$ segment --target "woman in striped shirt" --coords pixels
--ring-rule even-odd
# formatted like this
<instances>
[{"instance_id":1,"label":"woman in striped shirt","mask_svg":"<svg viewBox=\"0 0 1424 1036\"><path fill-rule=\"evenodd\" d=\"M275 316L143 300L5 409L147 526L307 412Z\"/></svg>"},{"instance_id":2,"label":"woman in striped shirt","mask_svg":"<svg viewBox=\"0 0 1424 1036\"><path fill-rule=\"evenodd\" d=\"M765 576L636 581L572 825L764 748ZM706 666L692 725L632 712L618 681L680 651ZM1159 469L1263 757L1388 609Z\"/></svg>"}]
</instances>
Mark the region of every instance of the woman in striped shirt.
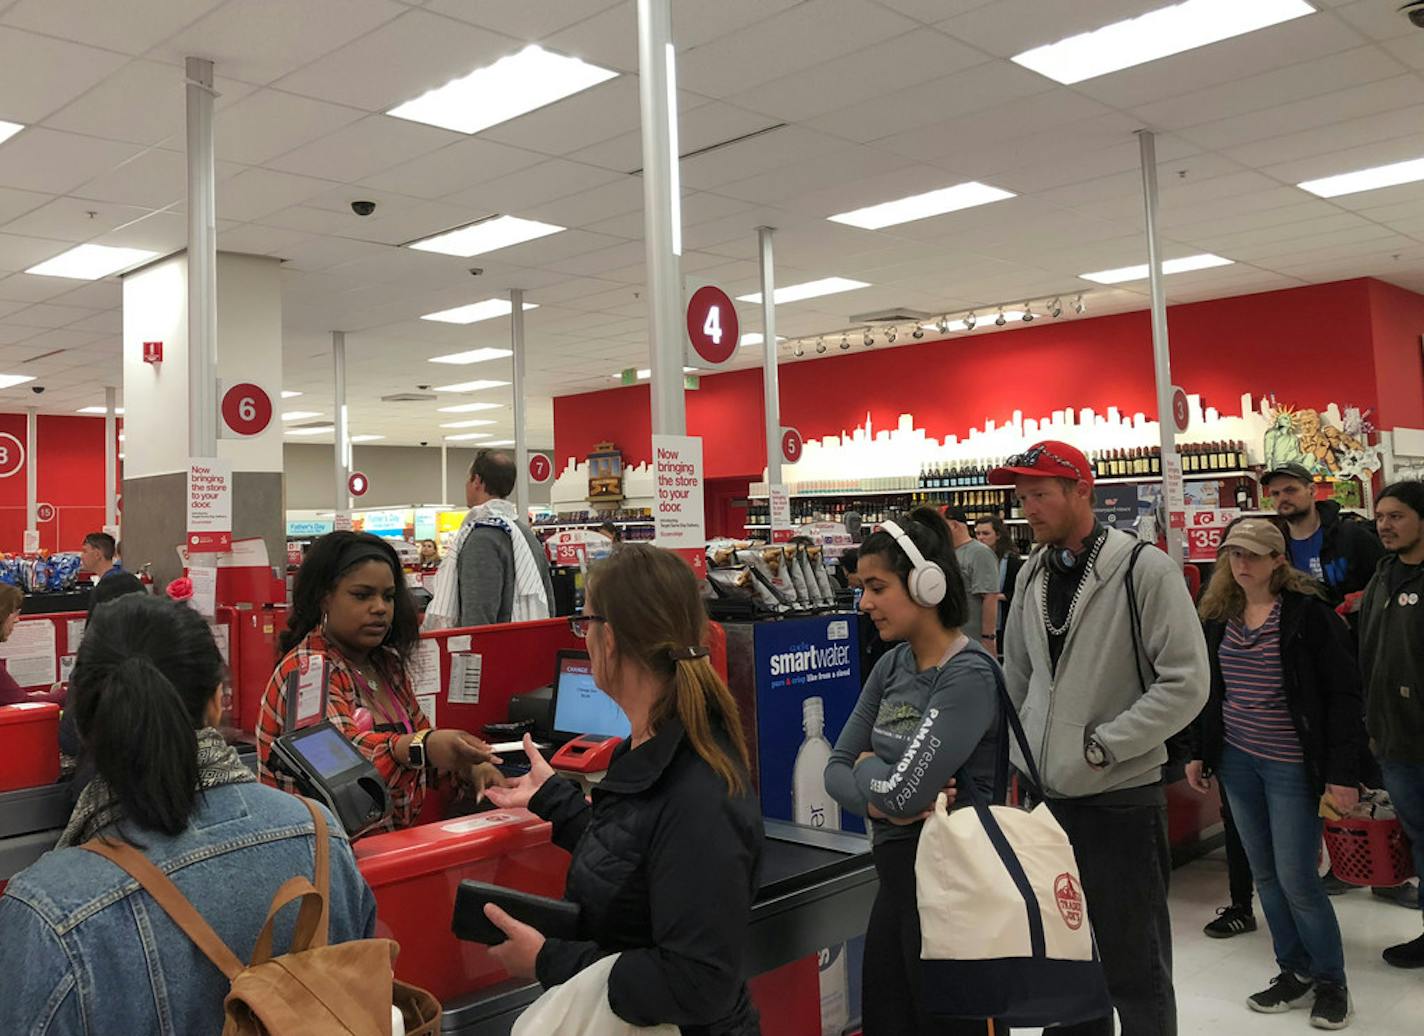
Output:
<instances>
[{"instance_id":1,"label":"woman in striped shirt","mask_svg":"<svg viewBox=\"0 0 1424 1036\"><path fill-rule=\"evenodd\" d=\"M1282 532L1266 519L1241 519L1227 530L1214 574L1200 604L1212 666L1212 695L1195 728L1198 751L1186 770L1190 785L1203 794L1210 789L1210 774L1219 775L1248 856L1281 971L1267 989L1247 999L1252 1010L1277 1014L1313 1000L1311 1022L1316 1028L1341 1029L1348 1025L1351 1012L1338 922L1318 875L1317 862L1321 837L1319 798L1326 793L1343 812L1358 803L1358 765L1366 746L1360 681L1347 626L1319 597L1315 582L1289 565Z\"/></svg>"}]
</instances>

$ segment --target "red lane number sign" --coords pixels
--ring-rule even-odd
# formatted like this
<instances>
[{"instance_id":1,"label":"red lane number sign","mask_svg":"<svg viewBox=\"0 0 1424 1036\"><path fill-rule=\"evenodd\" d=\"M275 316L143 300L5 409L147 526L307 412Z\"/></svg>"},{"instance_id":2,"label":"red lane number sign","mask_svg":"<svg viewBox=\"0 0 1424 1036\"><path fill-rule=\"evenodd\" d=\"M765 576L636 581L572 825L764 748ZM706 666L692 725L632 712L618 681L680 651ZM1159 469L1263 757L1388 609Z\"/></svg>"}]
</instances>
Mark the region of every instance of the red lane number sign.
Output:
<instances>
[{"instance_id":1,"label":"red lane number sign","mask_svg":"<svg viewBox=\"0 0 1424 1036\"><path fill-rule=\"evenodd\" d=\"M38 522L46 523L54 520L56 513L56 508L51 503L39 503L36 508L36 518Z\"/></svg>"},{"instance_id":2,"label":"red lane number sign","mask_svg":"<svg viewBox=\"0 0 1424 1036\"><path fill-rule=\"evenodd\" d=\"M1185 390L1179 387L1174 387L1172 395L1172 414L1175 428L1178 433L1185 433L1189 427L1190 415L1189 402Z\"/></svg>"},{"instance_id":3,"label":"red lane number sign","mask_svg":"<svg viewBox=\"0 0 1424 1036\"><path fill-rule=\"evenodd\" d=\"M801 458L803 451L803 441L798 431L793 428L782 428L781 445L784 460L789 463L797 463Z\"/></svg>"},{"instance_id":4,"label":"red lane number sign","mask_svg":"<svg viewBox=\"0 0 1424 1036\"><path fill-rule=\"evenodd\" d=\"M369 490L369 480L362 472L352 472L348 479L348 490L350 495L354 497L361 497Z\"/></svg>"},{"instance_id":5,"label":"red lane number sign","mask_svg":"<svg viewBox=\"0 0 1424 1036\"><path fill-rule=\"evenodd\" d=\"M539 484L549 481L553 473L552 464L549 458L542 454L532 454L529 459L528 466L529 476L532 482Z\"/></svg>"},{"instance_id":6,"label":"red lane number sign","mask_svg":"<svg viewBox=\"0 0 1424 1036\"><path fill-rule=\"evenodd\" d=\"M251 383L240 383L229 388L224 395L220 407L223 421L233 433L242 436L260 435L270 424L274 413L271 399L265 390Z\"/></svg>"},{"instance_id":7,"label":"red lane number sign","mask_svg":"<svg viewBox=\"0 0 1424 1036\"><path fill-rule=\"evenodd\" d=\"M24 447L20 440L10 433L0 433L0 478L6 478L16 475L23 469L26 456Z\"/></svg>"},{"instance_id":8,"label":"red lane number sign","mask_svg":"<svg viewBox=\"0 0 1424 1036\"><path fill-rule=\"evenodd\" d=\"M714 286L703 286L694 292L687 306L687 329L690 341L699 357L711 364L726 363L738 350L740 336L738 315L730 298L724 291Z\"/></svg>"}]
</instances>

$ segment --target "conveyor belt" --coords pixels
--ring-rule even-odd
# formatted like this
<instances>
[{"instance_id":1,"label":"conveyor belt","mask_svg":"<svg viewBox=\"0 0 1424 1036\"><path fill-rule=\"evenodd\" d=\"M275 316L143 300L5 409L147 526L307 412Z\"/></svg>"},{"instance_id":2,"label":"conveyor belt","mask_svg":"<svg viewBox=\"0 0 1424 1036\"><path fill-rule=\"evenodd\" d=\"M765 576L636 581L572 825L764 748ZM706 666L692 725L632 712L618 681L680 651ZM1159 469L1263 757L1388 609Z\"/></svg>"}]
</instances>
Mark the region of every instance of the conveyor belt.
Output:
<instances>
[{"instance_id":1,"label":"conveyor belt","mask_svg":"<svg viewBox=\"0 0 1424 1036\"><path fill-rule=\"evenodd\" d=\"M761 888L753 905L744 967L749 976L763 973L863 933L878 886L867 838L854 834L805 828L780 821L767 820ZM518 1016L541 992L539 985L513 979L446 1004L441 1032L463 1036L507 1036Z\"/></svg>"}]
</instances>

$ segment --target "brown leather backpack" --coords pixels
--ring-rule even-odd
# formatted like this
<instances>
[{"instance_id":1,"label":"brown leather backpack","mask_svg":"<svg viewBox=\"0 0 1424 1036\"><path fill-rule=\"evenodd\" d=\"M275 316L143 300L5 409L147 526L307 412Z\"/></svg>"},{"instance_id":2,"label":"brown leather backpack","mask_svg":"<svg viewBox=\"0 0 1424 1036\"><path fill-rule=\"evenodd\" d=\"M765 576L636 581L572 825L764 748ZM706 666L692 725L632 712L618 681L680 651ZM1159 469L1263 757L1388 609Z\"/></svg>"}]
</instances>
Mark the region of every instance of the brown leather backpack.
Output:
<instances>
[{"instance_id":1,"label":"brown leather backpack","mask_svg":"<svg viewBox=\"0 0 1424 1036\"><path fill-rule=\"evenodd\" d=\"M315 885L305 877L292 877L275 894L249 964L245 968L172 881L131 845L92 840L81 847L104 857L131 875L231 982L225 1006L224 1036L391 1036L393 1003L405 1017L407 1036L431 1036L439 1030L440 1006L429 992L395 980L392 966L400 947L389 939L367 939L329 945L329 847L327 825L321 811L304 798L315 825ZM272 957L274 919L280 910L294 900L301 903L288 954Z\"/></svg>"}]
</instances>

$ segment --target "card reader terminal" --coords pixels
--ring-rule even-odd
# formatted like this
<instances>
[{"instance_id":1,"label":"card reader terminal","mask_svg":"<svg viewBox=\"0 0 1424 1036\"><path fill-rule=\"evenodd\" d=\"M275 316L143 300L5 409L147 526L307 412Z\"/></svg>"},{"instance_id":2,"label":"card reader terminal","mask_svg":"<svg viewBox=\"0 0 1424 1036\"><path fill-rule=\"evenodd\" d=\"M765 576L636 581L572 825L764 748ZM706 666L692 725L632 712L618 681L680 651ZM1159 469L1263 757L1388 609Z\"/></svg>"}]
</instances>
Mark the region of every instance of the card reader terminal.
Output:
<instances>
[{"instance_id":1,"label":"card reader terminal","mask_svg":"<svg viewBox=\"0 0 1424 1036\"><path fill-rule=\"evenodd\" d=\"M324 804L353 838L384 820L391 810L388 789L375 768L328 719L278 737L272 744L272 762L294 779L301 793Z\"/></svg>"}]
</instances>

